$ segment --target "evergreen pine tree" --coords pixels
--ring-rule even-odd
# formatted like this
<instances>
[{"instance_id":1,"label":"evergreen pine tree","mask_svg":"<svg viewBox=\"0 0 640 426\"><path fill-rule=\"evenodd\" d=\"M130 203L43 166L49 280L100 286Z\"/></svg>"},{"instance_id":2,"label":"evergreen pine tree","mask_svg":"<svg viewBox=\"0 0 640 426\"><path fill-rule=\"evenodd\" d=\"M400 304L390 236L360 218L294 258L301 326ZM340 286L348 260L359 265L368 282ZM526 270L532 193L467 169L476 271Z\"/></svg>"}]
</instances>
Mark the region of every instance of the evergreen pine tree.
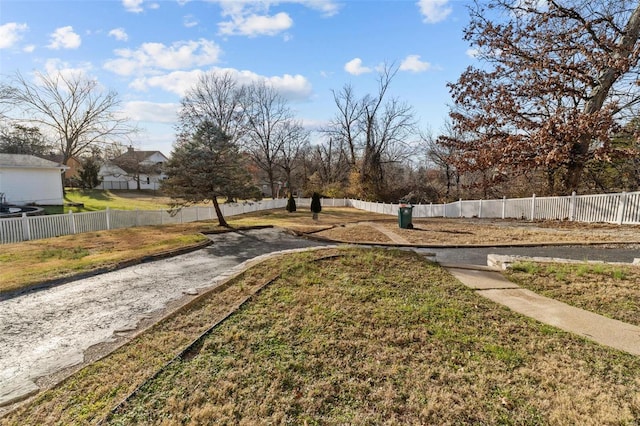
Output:
<instances>
[{"instance_id":1,"label":"evergreen pine tree","mask_svg":"<svg viewBox=\"0 0 640 426\"><path fill-rule=\"evenodd\" d=\"M314 192L312 196L311 204L310 209L312 211L314 220L317 220L318 216L318 213L320 213L322 209L320 198L320 195L316 192Z\"/></svg>"},{"instance_id":2,"label":"evergreen pine tree","mask_svg":"<svg viewBox=\"0 0 640 426\"><path fill-rule=\"evenodd\" d=\"M296 208L296 203L292 193L289 193L289 196L288 201L286 206L286 210L290 213L295 212L297 207Z\"/></svg>"}]
</instances>

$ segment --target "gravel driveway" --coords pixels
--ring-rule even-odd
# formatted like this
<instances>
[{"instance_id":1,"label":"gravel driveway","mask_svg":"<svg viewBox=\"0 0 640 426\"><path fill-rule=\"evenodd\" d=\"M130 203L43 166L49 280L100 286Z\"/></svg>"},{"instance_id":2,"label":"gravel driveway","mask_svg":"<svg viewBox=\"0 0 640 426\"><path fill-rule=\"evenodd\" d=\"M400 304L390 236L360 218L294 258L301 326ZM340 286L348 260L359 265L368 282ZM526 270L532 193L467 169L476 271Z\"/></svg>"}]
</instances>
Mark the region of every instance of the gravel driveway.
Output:
<instances>
[{"instance_id":1,"label":"gravel driveway","mask_svg":"<svg viewBox=\"0 0 640 426\"><path fill-rule=\"evenodd\" d=\"M43 290L29 293L0 302L0 407L37 391L36 378L47 376L83 362L87 349L96 344L115 342L119 332L131 331L142 321L156 315L173 302L196 290L211 287L244 261L272 252L324 245L320 243L297 238L277 229L262 229L249 231L210 235L214 243L204 249L170 258L142 264Z\"/></svg>"}]
</instances>

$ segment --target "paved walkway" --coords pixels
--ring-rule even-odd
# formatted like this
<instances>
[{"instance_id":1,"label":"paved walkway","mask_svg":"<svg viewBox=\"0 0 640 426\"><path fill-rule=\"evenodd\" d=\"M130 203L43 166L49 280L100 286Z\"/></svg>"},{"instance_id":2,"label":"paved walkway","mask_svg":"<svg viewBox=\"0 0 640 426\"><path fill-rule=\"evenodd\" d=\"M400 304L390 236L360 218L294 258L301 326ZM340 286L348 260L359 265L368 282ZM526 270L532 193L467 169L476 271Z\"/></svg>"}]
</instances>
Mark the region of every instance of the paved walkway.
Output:
<instances>
[{"instance_id":1,"label":"paved walkway","mask_svg":"<svg viewBox=\"0 0 640 426\"><path fill-rule=\"evenodd\" d=\"M498 303L506 306L512 310L563 330L577 334L601 344L636 355L640 355L640 327L615 320L583 310L549 298L544 297L526 289L521 288L503 277L501 273L495 271L460 269L453 267L446 268L459 280L468 287L477 290L478 294Z\"/></svg>"}]
</instances>

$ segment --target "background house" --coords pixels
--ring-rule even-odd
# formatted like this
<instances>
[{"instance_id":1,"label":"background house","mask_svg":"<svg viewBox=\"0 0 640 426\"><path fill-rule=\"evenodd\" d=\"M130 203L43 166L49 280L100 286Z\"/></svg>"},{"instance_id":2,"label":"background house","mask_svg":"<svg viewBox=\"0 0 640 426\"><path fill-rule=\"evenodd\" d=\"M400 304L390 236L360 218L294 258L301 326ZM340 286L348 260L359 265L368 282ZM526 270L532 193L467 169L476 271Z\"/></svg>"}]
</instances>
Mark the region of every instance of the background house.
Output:
<instances>
[{"instance_id":1,"label":"background house","mask_svg":"<svg viewBox=\"0 0 640 426\"><path fill-rule=\"evenodd\" d=\"M127 152L103 164L100 169L99 176L102 180L102 182L97 189L126 189L130 190L141 189L147 189L156 190L160 188L160 183L165 177L163 171L164 165L169 159L159 151L137 151L130 147Z\"/></svg>"},{"instance_id":2,"label":"background house","mask_svg":"<svg viewBox=\"0 0 640 426\"><path fill-rule=\"evenodd\" d=\"M42 205L64 205L64 196L61 175L69 168L65 165L30 155L18 154L0 154L0 193L4 194L4 198L8 204L22 205L32 203Z\"/></svg>"},{"instance_id":3,"label":"background house","mask_svg":"<svg viewBox=\"0 0 640 426\"><path fill-rule=\"evenodd\" d=\"M64 172L64 185L74 187L72 186L77 186L77 182L79 181L79 172L82 168L82 162L77 157L73 156L68 159L66 166L69 168ZM59 154L51 154L40 157L47 160L62 164L63 162L63 155Z\"/></svg>"}]
</instances>

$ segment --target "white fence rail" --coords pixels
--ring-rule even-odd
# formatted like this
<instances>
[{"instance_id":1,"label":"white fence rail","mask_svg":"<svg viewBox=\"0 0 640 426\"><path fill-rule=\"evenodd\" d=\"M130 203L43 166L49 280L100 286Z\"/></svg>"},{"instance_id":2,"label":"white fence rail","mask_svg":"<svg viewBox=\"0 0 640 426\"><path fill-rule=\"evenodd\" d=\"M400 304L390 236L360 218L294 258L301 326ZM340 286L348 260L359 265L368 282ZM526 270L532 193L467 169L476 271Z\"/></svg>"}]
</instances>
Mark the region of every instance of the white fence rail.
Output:
<instances>
[{"instance_id":1,"label":"white fence rail","mask_svg":"<svg viewBox=\"0 0 640 426\"><path fill-rule=\"evenodd\" d=\"M413 206L412 216L416 218L455 217L502 218L512 218L530 220L565 220L587 222L604 222L620 224L640 224L640 192L592 195L575 195L560 197L533 197L516 199L474 200L462 200L446 204L422 204ZM216 215L213 207L196 206L173 211L162 210L144 211L104 210L106 211L40 216L24 216L17 218L0 219L0 244L12 243L79 233L139 226L181 223L215 219ZM399 204L376 203L350 199L322 199L322 205L326 207L352 207L366 211L395 216L398 212ZM225 217L265 210L285 208L287 199L277 199L255 202L231 203L220 206ZM299 208L310 207L311 198L299 198L295 201Z\"/></svg>"},{"instance_id":2,"label":"white fence rail","mask_svg":"<svg viewBox=\"0 0 640 426\"><path fill-rule=\"evenodd\" d=\"M590 195L576 195L556 197L538 197L534 195L530 198L482 200L460 200L456 202L444 204L421 204L413 206L412 214L413 218L423 218L444 217L453 218L458 217L499 218L503 219L512 218L528 220L564 220L586 222L604 222L618 224L640 224L640 192ZM349 200L349 205L362 210L385 214L394 215L398 213L399 204L386 204L353 200Z\"/></svg>"}]
</instances>

